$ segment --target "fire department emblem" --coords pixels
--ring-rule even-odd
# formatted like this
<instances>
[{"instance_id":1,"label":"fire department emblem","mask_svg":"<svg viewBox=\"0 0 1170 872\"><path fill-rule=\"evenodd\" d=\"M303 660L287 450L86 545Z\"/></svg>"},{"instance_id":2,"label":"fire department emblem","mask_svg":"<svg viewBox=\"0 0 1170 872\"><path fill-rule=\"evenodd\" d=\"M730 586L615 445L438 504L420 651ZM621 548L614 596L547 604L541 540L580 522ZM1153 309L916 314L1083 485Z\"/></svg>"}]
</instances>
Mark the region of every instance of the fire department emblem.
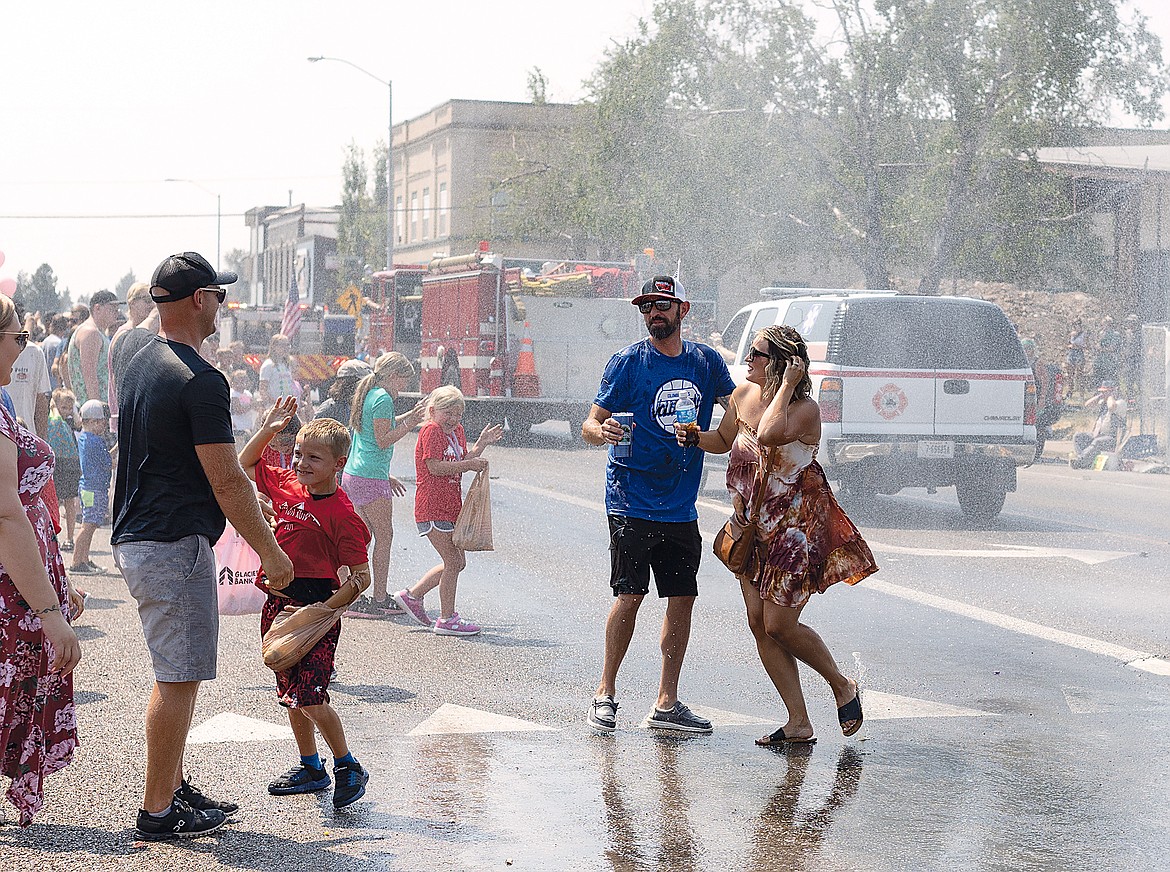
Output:
<instances>
[{"instance_id":1,"label":"fire department emblem","mask_svg":"<svg viewBox=\"0 0 1170 872\"><path fill-rule=\"evenodd\" d=\"M879 415L887 421L892 420L904 412L908 404L908 400L904 392L896 384L890 383L879 389L872 399L873 406Z\"/></svg>"}]
</instances>

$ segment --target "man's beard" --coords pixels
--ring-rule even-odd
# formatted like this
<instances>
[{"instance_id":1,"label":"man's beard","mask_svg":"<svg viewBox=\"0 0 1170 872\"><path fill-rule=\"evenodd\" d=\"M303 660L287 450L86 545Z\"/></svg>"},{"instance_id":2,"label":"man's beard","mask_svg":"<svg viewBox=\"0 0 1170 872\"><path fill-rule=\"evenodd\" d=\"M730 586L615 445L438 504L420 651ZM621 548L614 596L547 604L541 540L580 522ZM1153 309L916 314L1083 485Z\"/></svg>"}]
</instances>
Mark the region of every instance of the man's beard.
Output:
<instances>
[{"instance_id":1,"label":"man's beard","mask_svg":"<svg viewBox=\"0 0 1170 872\"><path fill-rule=\"evenodd\" d=\"M666 324L655 321L648 325L648 331L651 336L658 340L663 340L671 336L679 330L681 319L676 320L667 320Z\"/></svg>"}]
</instances>

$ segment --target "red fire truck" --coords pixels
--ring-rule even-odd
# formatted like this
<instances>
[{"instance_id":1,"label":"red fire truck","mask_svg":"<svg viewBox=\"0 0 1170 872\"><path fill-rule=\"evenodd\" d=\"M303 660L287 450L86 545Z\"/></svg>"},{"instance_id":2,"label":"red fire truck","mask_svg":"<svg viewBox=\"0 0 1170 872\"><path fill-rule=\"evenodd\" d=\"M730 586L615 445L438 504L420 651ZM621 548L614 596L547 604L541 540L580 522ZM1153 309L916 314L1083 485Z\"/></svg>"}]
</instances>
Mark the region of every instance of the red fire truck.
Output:
<instances>
[{"instance_id":1,"label":"red fire truck","mask_svg":"<svg viewBox=\"0 0 1170 872\"><path fill-rule=\"evenodd\" d=\"M401 269L380 275L383 318L376 348L394 348L419 361L420 391L402 397L407 400L425 395L442 384L456 384L468 399L464 425L470 434L489 423L507 423L512 432L525 432L534 424L549 420L567 420L573 433L577 433L593 401L604 366L614 352L643 337L644 328L627 301L637 294L638 277L630 263L543 262L536 260L511 260L483 250L470 255L435 259L423 273Z\"/></svg>"}]
</instances>

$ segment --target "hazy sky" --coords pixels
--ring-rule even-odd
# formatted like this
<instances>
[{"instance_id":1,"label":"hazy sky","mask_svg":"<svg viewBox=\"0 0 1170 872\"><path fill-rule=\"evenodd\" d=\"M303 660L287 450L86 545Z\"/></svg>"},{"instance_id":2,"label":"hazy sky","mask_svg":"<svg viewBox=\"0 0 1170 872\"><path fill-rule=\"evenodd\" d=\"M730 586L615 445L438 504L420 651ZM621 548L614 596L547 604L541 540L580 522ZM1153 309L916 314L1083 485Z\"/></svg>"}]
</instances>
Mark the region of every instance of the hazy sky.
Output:
<instances>
[{"instance_id":1,"label":"hazy sky","mask_svg":"<svg viewBox=\"0 0 1170 872\"><path fill-rule=\"evenodd\" d=\"M368 151L387 130L386 88L343 64L306 62L313 55L341 56L394 83L394 117L400 121L420 114L451 98L526 101L527 72L537 66L546 74L549 100L575 102L608 44L634 34L639 17L649 17L653 0L519 0L400 2L393 0L239 0L86 2L82 0L5 3L0 71L0 114L5 134L0 156L0 279L49 263L75 299L112 286L129 270L146 280L159 260L171 252L195 248L214 261L216 245L216 193L221 199L223 251L248 247L242 213L253 206L299 202L325 206L339 201L342 150L352 139ZM1138 2L1170 48L1170 13L1161 11L1158 0ZM169 178L191 179L196 184L164 182Z\"/></svg>"}]
</instances>

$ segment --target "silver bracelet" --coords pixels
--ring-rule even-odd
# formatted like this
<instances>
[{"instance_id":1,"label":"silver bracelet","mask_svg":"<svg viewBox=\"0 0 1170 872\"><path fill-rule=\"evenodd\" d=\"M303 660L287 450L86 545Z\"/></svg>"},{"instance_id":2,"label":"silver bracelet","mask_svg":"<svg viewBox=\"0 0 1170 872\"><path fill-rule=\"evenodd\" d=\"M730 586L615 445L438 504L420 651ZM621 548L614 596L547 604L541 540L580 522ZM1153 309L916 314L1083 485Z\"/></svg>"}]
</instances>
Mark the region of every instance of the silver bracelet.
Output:
<instances>
[{"instance_id":1,"label":"silver bracelet","mask_svg":"<svg viewBox=\"0 0 1170 872\"><path fill-rule=\"evenodd\" d=\"M38 616L54 612L59 612L61 611L59 603L41 610L30 610L33 615Z\"/></svg>"}]
</instances>

